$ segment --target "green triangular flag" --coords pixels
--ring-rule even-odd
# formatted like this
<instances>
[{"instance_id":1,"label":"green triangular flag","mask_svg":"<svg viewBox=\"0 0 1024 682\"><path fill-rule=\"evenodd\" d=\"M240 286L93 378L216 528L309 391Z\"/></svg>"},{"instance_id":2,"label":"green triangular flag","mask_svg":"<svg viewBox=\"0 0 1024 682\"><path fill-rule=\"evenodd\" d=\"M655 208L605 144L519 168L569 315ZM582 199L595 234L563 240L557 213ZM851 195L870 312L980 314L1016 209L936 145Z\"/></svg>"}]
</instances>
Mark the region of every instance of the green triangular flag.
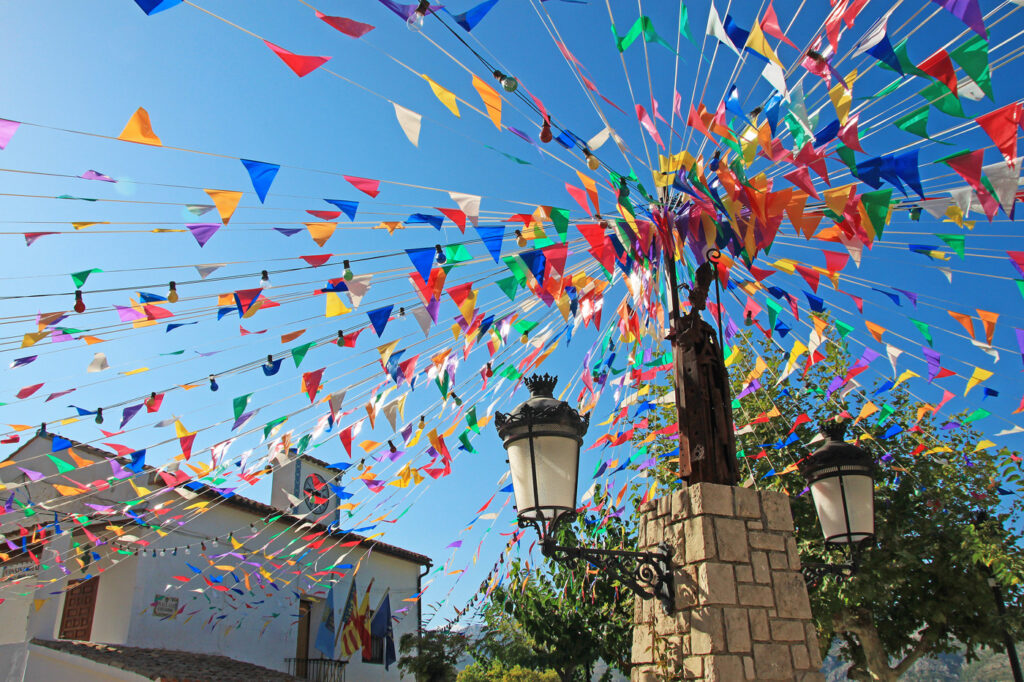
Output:
<instances>
[{"instance_id":1,"label":"green triangular flag","mask_svg":"<svg viewBox=\"0 0 1024 682\"><path fill-rule=\"evenodd\" d=\"M550 217L555 227L556 231L561 238L561 242L565 242L567 238L568 224L569 220L568 219L569 212L567 209L559 208L551 208L550 213Z\"/></svg>"},{"instance_id":2,"label":"green triangular flag","mask_svg":"<svg viewBox=\"0 0 1024 682\"><path fill-rule=\"evenodd\" d=\"M991 73L989 65L989 47L987 41L979 36L975 36L949 53L951 58L964 69L967 74L981 89L994 102L994 96L991 83Z\"/></svg>"},{"instance_id":3,"label":"green triangular flag","mask_svg":"<svg viewBox=\"0 0 1024 682\"><path fill-rule=\"evenodd\" d=\"M988 411L981 408L977 408L969 415L960 422L964 424L968 424L974 421L985 418L992 414Z\"/></svg>"},{"instance_id":4,"label":"green triangular flag","mask_svg":"<svg viewBox=\"0 0 1024 682\"><path fill-rule=\"evenodd\" d=\"M527 288L528 274L525 266L520 259L515 255L502 257L502 260L512 272L520 287Z\"/></svg>"},{"instance_id":5,"label":"green triangular flag","mask_svg":"<svg viewBox=\"0 0 1024 682\"><path fill-rule=\"evenodd\" d=\"M861 202L863 206L876 235L876 239L881 238L889 215L889 208L892 192L892 188L864 193L861 196Z\"/></svg>"},{"instance_id":6,"label":"green triangular flag","mask_svg":"<svg viewBox=\"0 0 1024 682\"><path fill-rule=\"evenodd\" d=\"M965 238L963 235L953 234L936 234L935 236L942 240L952 249L957 253L961 260L965 259Z\"/></svg>"},{"instance_id":7,"label":"green triangular flag","mask_svg":"<svg viewBox=\"0 0 1024 682\"><path fill-rule=\"evenodd\" d=\"M514 301L516 292L518 288L518 285L515 277L507 277L495 282L498 287L504 292L509 299Z\"/></svg>"},{"instance_id":8,"label":"green triangular flag","mask_svg":"<svg viewBox=\"0 0 1024 682\"><path fill-rule=\"evenodd\" d=\"M908 318L919 330L929 345L929 346L933 346L933 338L931 334L929 325L913 318Z\"/></svg>"},{"instance_id":9,"label":"green triangular flag","mask_svg":"<svg viewBox=\"0 0 1024 682\"><path fill-rule=\"evenodd\" d=\"M680 3L680 23L679 30L682 35L693 44L696 44L690 33L688 23L688 10L685 4Z\"/></svg>"},{"instance_id":10,"label":"green triangular flag","mask_svg":"<svg viewBox=\"0 0 1024 682\"><path fill-rule=\"evenodd\" d=\"M90 269L70 274L75 284L76 288L80 289L91 274L103 272L100 268L92 268Z\"/></svg>"},{"instance_id":11,"label":"green triangular flag","mask_svg":"<svg viewBox=\"0 0 1024 682\"><path fill-rule=\"evenodd\" d=\"M58 473L64 474L75 470L76 467L61 459L51 454L47 454L48 458L53 462L57 469Z\"/></svg>"},{"instance_id":12,"label":"green triangular flag","mask_svg":"<svg viewBox=\"0 0 1024 682\"><path fill-rule=\"evenodd\" d=\"M291 350L291 355L296 367L299 367L309 349L313 346L315 342L308 342L308 343L297 346Z\"/></svg>"},{"instance_id":13,"label":"green triangular flag","mask_svg":"<svg viewBox=\"0 0 1024 682\"><path fill-rule=\"evenodd\" d=\"M476 454L477 452L473 447L469 439L470 430L465 430L459 435L458 439L462 444L468 452Z\"/></svg>"},{"instance_id":14,"label":"green triangular flag","mask_svg":"<svg viewBox=\"0 0 1024 682\"><path fill-rule=\"evenodd\" d=\"M244 413L245 409L252 397L253 393L251 393L233 398L233 405L234 417L236 420Z\"/></svg>"},{"instance_id":15,"label":"green triangular flag","mask_svg":"<svg viewBox=\"0 0 1024 682\"><path fill-rule=\"evenodd\" d=\"M879 411L877 420L875 421L876 425L880 425L887 421L890 416L895 412L895 408L887 404L885 404Z\"/></svg>"},{"instance_id":16,"label":"green triangular flag","mask_svg":"<svg viewBox=\"0 0 1024 682\"><path fill-rule=\"evenodd\" d=\"M466 417L466 422L469 427L476 433L480 433L480 429L478 423L475 409L475 405L468 410Z\"/></svg>"},{"instance_id":17,"label":"green triangular flag","mask_svg":"<svg viewBox=\"0 0 1024 682\"><path fill-rule=\"evenodd\" d=\"M843 322L839 320L834 321L834 325L839 333L841 338L846 338L853 330L852 326Z\"/></svg>"},{"instance_id":18,"label":"green triangular flag","mask_svg":"<svg viewBox=\"0 0 1024 682\"><path fill-rule=\"evenodd\" d=\"M926 103L925 105L896 120L893 124L902 130L926 139L930 139L927 130L927 126L930 106Z\"/></svg>"},{"instance_id":19,"label":"green triangular flag","mask_svg":"<svg viewBox=\"0 0 1024 682\"><path fill-rule=\"evenodd\" d=\"M777 318L782 309L780 305L775 301L771 299L766 299L766 303L769 313L769 334L775 327Z\"/></svg>"},{"instance_id":20,"label":"green triangular flag","mask_svg":"<svg viewBox=\"0 0 1024 682\"><path fill-rule=\"evenodd\" d=\"M936 81L920 91L919 94L927 100L930 104L943 113L953 116L963 118L967 117L963 109L961 101L948 88L944 83Z\"/></svg>"},{"instance_id":21,"label":"green triangular flag","mask_svg":"<svg viewBox=\"0 0 1024 682\"><path fill-rule=\"evenodd\" d=\"M282 424L287 420L287 416L283 416L273 420L265 425L264 430L264 439L268 438L273 430L277 427Z\"/></svg>"},{"instance_id":22,"label":"green triangular flag","mask_svg":"<svg viewBox=\"0 0 1024 682\"><path fill-rule=\"evenodd\" d=\"M1016 284L1017 284L1020 295L1024 298L1024 279L1015 279Z\"/></svg>"}]
</instances>

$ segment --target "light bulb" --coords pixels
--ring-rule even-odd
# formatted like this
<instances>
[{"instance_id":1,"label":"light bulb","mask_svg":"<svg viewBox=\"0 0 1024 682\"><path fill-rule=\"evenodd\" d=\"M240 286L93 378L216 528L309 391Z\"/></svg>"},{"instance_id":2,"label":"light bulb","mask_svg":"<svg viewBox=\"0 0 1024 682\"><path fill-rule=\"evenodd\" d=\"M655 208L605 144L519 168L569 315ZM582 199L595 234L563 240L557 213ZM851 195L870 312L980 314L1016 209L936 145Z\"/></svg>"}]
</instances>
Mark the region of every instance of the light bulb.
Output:
<instances>
[{"instance_id":1,"label":"light bulb","mask_svg":"<svg viewBox=\"0 0 1024 682\"><path fill-rule=\"evenodd\" d=\"M422 0L417 7L409 16L406 23L407 27L410 31L418 32L422 30L426 13L429 11L429 0Z\"/></svg>"},{"instance_id":2,"label":"light bulb","mask_svg":"<svg viewBox=\"0 0 1024 682\"><path fill-rule=\"evenodd\" d=\"M626 178L620 178L619 195L620 200L628 197L630 192L626 182Z\"/></svg>"},{"instance_id":3,"label":"light bulb","mask_svg":"<svg viewBox=\"0 0 1024 682\"><path fill-rule=\"evenodd\" d=\"M546 119L542 126L540 134L540 140L542 143L546 143L550 142L553 138L549 122Z\"/></svg>"},{"instance_id":4,"label":"light bulb","mask_svg":"<svg viewBox=\"0 0 1024 682\"><path fill-rule=\"evenodd\" d=\"M406 312L404 307L400 307L398 313L399 318L403 318L406 316Z\"/></svg>"},{"instance_id":5,"label":"light bulb","mask_svg":"<svg viewBox=\"0 0 1024 682\"><path fill-rule=\"evenodd\" d=\"M528 343L529 340L528 335L525 331L521 336L520 341L523 345L524 344Z\"/></svg>"},{"instance_id":6,"label":"light bulb","mask_svg":"<svg viewBox=\"0 0 1024 682\"><path fill-rule=\"evenodd\" d=\"M588 149L584 149L584 153L587 165L590 170L598 170L600 166L600 161Z\"/></svg>"},{"instance_id":7,"label":"light bulb","mask_svg":"<svg viewBox=\"0 0 1024 682\"><path fill-rule=\"evenodd\" d=\"M344 260L343 263L344 270L343 277L346 281L350 281L355 277L351 269L349 260Z\"/></svg>"},{"instance_id":8,"label":"light bulb","mask_svg":"<svg viewBox=\"0 0 1024 682\"><path fill-rule=\"evenodd\" d=\"M752 311L749 310L745 312L744 321L745 326L754 326L754 321Z\"/></svg>"},{"instance_id":9,"label":"light bulb","mask_svg":"<svg viewBox=\"0 0 1024 682\"><path fill-rule=\"evenodd\" d=\"M189 545L187 545L185 549L185 553L186 555L190 555L191 554Z\"/></svg>"},{"instance_id":10,"label":"light bulb","mask_svg":"<svg viewBox=\"0 0 1024 682\"><path fill-rule=\"evenodd\" d=\"M96 412L95 423L98 424L103 424L104 420L103 415L103 408L97 408Z\"/></svg>"},{"instance_id":11,"label":"light bulb","mask_svg":"<svg viewBox=\"0 0 1024 682\"><path fill-rule=\"evenodd\" d=\"M81 290L75 290L75 299L74 308L75 312L80 313L84 312L86 309L82 296Z\"/></svg>"},{"instance_id":12,"label":"light bulb","mask_svg":"<svg viewBox=\"0 0 1024 682\"><path fill-rule=\"evenodd\" d=\"M447 261L447 257L442 246L439 244L435 245L436 255L436 263L444 265Z\"/></svg>"},{"instance_id":13,"label":"light bulb","mask_svg":"<svg viewBox=\"0 0 1024 682\"><path fill-rule=\"evenodd\" d=\"M499 82L504 90L509 93L515 92L518 88L518 82L514 77L503 74L500 70L494 70L493 75Z\"/></svg>"},{"instance_id":14,"label":"light bulb","mask_svg":"<svg viewBox=\"0 0 1024 682\"><path fill-rule=\"evenodd\" d=\"M260 288L267 288L271 287L271 284L268 271L266 270L262 270L261 275L261 279L259 283Z\"/></svg>"},{"instance_id":15,"label":"light bulb","mask_svg":"<svg viewBox=\"0 0 1024 682\"><path fill-rule=\"evenodd\" d=\"M491 362L487 362L485 368L485 372L488 377L494 376L493 375L493 368Z\"/></svg>"},{"instance_id":16,"label":"light bulb","mask_svg":"<svg viewBox=\"0 0 1024 682\"><path fill-rule=\"evenodd\" d=\"M388 444L390 452L393 453L397 452L397 449L391 440L388 440Z\"/></svg>"},{"instance_id":17,"label":"light bulb","mask_svg":"<svg viewBox=\"0 0 1024 682\"><path fill-rule=\"evenodd\" d=\"M515 230L516 242L519 247L527 247L527 240L523 234L520 230Z\"/></svg>"},{"instance_id":18,"label":"light bulb","mask_svg":"<svg viewBox=\"0 0 1024 682\"><path fill-rule=\"evenodd\" d=\"M420 419L419 423L418 428L425 428L426 423L425 422L425 416L421 416Z\"/></svg>"},{"instance_id":19,"label":"light bulb","mask_svg":"<svg viewBox=\"0 0 1024 682\"><path fill-rule=\"evenodd\" d=\"M219 391L219 386L216 381L215 375L209 375L210 386L210 390L214 392Z\"/></svg>"},{"instance_id":20,"label":"light bulb","mask_svg":"<svg viewBox=\"0 0 1024 682\"><path fill-rule=\"evenodd\" d=\"M336 343L339 347L343 347L345 344L345 333L340 329L337 333L337 339Z\"/></svg>"},{"instance_id":21,"label":"light bulb","mask_svg":"<svg viewBox=\"0 0 1024 682\"><path fill-rule=\"evenodd\" d=\"M176 289L176 283L172 280L169 284L169 291L167 297L168 302L173 303L178 302L179 298L178 293Z\"/></svg>"},{"instance_id":22,"label":"light bulb","mask_svg":"<svg viewBox=\"0 0 1024 682\"><path fill-rule=\"evenodd\" d=\"M265 364L265 367L270 368L272 368L274 363L273 359L273 355L268 354L267 357Z\"/></svg>"}]
</instances>

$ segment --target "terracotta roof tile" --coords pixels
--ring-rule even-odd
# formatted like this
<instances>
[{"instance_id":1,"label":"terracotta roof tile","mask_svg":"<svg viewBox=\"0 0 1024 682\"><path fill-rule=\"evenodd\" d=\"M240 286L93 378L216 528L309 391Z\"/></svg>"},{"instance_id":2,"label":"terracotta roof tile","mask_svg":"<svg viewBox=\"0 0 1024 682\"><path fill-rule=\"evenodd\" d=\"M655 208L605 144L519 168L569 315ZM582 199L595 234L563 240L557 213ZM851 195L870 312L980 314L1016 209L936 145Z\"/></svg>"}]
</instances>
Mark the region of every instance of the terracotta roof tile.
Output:
<instances>
[{"instance_id":1,"label":"terracotta roof tile","mask_svg":"<svg viewBox=\"0 0 1024 682\"><path fill-rule=\"evenodd\" d=\"M204 682L290 682L302 679L284 673L219 655L78 641L62 640L56 641L33 639L33 644L80 657L115 668L135 673L153 680Z\"/></svg>"}]
</instances>

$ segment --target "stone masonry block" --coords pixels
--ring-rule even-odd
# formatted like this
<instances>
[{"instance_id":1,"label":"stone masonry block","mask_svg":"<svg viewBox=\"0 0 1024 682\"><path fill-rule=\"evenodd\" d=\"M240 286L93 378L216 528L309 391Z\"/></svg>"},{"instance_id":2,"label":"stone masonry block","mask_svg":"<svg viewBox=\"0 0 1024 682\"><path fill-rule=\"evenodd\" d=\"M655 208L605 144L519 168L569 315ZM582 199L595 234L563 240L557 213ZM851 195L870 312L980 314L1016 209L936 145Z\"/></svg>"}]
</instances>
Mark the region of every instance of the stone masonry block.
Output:
<instances>
[{"instance_id":1,"label":"stone masonry block","mask_svg":"<svg viewBox=\"0 0 1024 682\"><path fill-rule=\"evenodd\" d=\"M793 660L793 665L795 670L809 670L810 664L807 647L803 644L797 645L791 646L791 652Z\"/></svg>"},{"instance_id":2,"label":"stone masonry block","mask_svg":"<svg viewBox=\"0 0 1024 682\"><path fill-rule=\"evenodd\" d=\"M746 680L755 680L755 671L753 659L750 655L743 657L744 671L744 676Z\"/></svg>"},{"instance_id":3,"label":"stone masonry block","mask_svg":"<svg viewBox=\"0 0 1024 682\"><path fill-rule=\"evenodd\" d=\"M699 656L690 656L684 659L681 674L683 679L698 679L702 678L704 674L703 661L703 657Z\"/></svg>"},{"instance_id":4,"label":"stone masonry block","mask_svg":"<svg viewBox=\"0 0 1024 682\"><path fill-rule=\"evenodd\" d=\"M656 666L634 666L631 671L631 682L659 682L664 678Z\"/></svg>"},{"instance_id":5,"label":"stone masonry block","mask_svg":"<svg viewBox=\"0 0 1024 682\"><path fill-rule=\"evenodd\" d=\"M690 652L693 656L714 653L725 653L725 642L722 609L711 607L704 607L693 611L691 617L690 644Z\"/></svg>"},{"instance_id":6,"label":"stone masonry block","mask_svg":"<svg viewBox=\"0 0 1024 682\"><path fill-rule=\"evenodd\" d=\"M647 502L642 504L639 509L639 515L651 515L655 512L656 508L656 500L651 500Z\"/></svg>"},{"instance_id":7,"label":"stone masonry block","mask_svg":"<svg viewBox=\"0 0 1024 682\"><path fill-rule=\"evenodd\" d=\"M636 664L650 663L654 661L653 648L653 632L651 626L635 626L633 632L632 662Z\"/></svg>"},{"instance_id":8,"label":"stone masonry block","mask_svg":"<svg viewBox=\"0 0 1024 682\"><path fill-rule=\"evenodd\" d=\"M735 487L733 491L734 494L735 516L749 518L760 520L761 516L761 509L759 497L759 492L755 489L749 488Z\"/></svg>"},{"instance_id":9,"label":"stone masonry block","mask_svg":"<svg viewBox=\"0 0 1024 682\"><path fill-rule=\"evenodd\" d=\"M767 584L771 582L771 574L767 554L762 551L753 551L750 556L750 562L753 573L754 582L761 584Z\"/></svg>"},{"instance_id":10,"label":"stone masonry block","mask_svg":"<svg viewBox=\"0 0 1024 682\"><path fill-rule=\"evenodd\" d=\"M645 524L647 528L646 537L646 544L649 546L657 546L663 541L663 537L665 525L663 519L657 518L648 518Z\"/></svg>"},{"instance_id":11,"label":"stone masonry block","mask_svg":"<svg viewBox=\"0 0 1024 682\"><path fill-rule=\"evenodd\" d=\"M750 623L751 635L755 641L770 641L769 623L766 611L759 609L752 609L748 611L748 618Z\"/></svg>"},{"instance_id":12,"label":"stone masonry block","mask_svg":"<svg viewBox=\"0 0 1024 682\"><path fill-rule=\"evenodd\" d=\"M705 517L688 518L684 523L685 546L685 561L687 564L702 560L716 558L717 554L712 519Z\"/></svg>"},{"instance_id":13,"label":"stone masonry block","mask_svg":"<svg viewBox=\"0 0 1024 682\"><path fill-rule=\"evenodd\" d=\"M790 571L774 573L774 581L776 605L778 617L783 618L810 619L812 617L805 580L799 572Z\"/></svg>"},{"instance_id":14,"label":"stone masonry block","mask_svg":"<svg viewBox=\"0 0 1024 682\"><path fill-rule=\"evenodd\" d=\"M671 498L668 496L662 496L656 500L657 516L666 516L670 514L671 508Z\"/></svg>"},{"instance_id":15,"label":"stone masonry block","mask_svg":"<svg viewBox=\"0 0 1024 682\"><path fill-rule=\"evenodd\" d=\"M697 570L697 582L700 593L697 603L706 604L726 604L733 605L737 603L737 592L732 565L715 562L705 562L698 565Z\"/></svg>"},{"instance_id":16,"label":"stone masonry block","mask_svg":"<svg viewBox=\"0 0 1024 682\"><path fill-rule=\"evenodd\" d=\"M751 651L751 639L746 608L725 608L724 613L724 620L727 642L727 648L730 653L747 653Z\"/></svg>"},{"instance_id":17,"label":"stone masonry block","mask_svg":"<svg viewBox=\"0 0 1024 682\"><path fill-rule=\"evenodd\" d=\"M748 562L749 554L746 529L743 520L725 518L715 518L714 523L717 541L718 558L723 561Z\"/></svg>"},{"instance_id":18,"label":"stone masonry block","mask_svg":"<svg viewBox=\"0 0 1024 682\"><path fill-rule=\"evenodd\" d=\"M709 514L721 516L733 516L733 503L732 496L734 487L730 486L707 483L699 483L689 487L691 514L696 515Z\"/></svg>"},{"instance_id":19,"label":"stone masonry block","mask_svg":"<svg viewBox=\"0 0 1024 682\"><path fill-rule=\"evenodd\" d=\"M807 635L806 639L811 668L817 669L822 666L822 661L819 648L819 644L816 631L813 623L807 622L805 625Z\"/></svg>"},{"instance_id":20,"label":"stone masonry block","mask_svg":"<svg viewBox=\"0 0 1024 682\"><path fill-rule=\"evenodd\" d=\"M824 674L818 671L813 672L807 672L802 674L799 678L798 682L827 682Z\"/></svg>"},{"instance_id":21,"label":"stone masonry block","mask_svg":"<svg viewBox=\"0 0 1024 682\"><path fill-rule=\"evenodd\" d=\"M674 522L690 515L690 493L686 487L672 494L671 515Z\"/></svg>"},{"instance_id":22,"label":"stone masonry block","mask_svg":"<svg viewBox=\"0 0 1024 682\"><path fill-rule=\"evenodd\" d=\"M773 594L771 588L767 586L753 585L740 585L737 589L740 605L747 606L758 606L769 607L773 605Z\"/></svg>"},{"instance_id":23,"label":"stone masonry block","mask_svg":"<svg viewBox=\"0 0 1024 682\"><path fill-rule=\"evenodd\" d=\"M759 531L763 530L763 523L759 520L757 521L748 521L747 526L748 530Z\"/></svg>"},{"instance_id":24,"label":"stone masonry block","mask_svg":"<svg viewBox=\"0 0 1024 682\"><path fill-rule=\"evenodd\" d=\"M768 556L771 569L776 570L790 570L789 565L789 559L786 553L782 552L769 552Z\"/></svg>"},{"instance_id":25,"label":"stone masonry block","mask_svg":"<svg viewBox=\"0 0 1024 682\"><path fill-rule=\"evenodd\" d=\"M793 532L794 528L789 499L788 495L766 490L762 495L761 501L767 530Z\"/></svg>"},{"instance_id":26,"label":"stone masonry block","mask_svg":"<svg viewBox=\"0 0 1024 682\"><path fill-rule=\"evenodd\" d=\"M755 549L760 549L776 551L785 551L785 545L783 535L765 532L750 531L749 536L750 546Z\"/></svg>"},{"instance_id":27,"label":"stone masonry block","mask_svg":"<svg viewBox=\"0 0 1024 682\"><path fill-rule=\"evenodd\" d=\"M782 644L766 644L756 643L754 647L754 655L756 679L761 680L793 680L793 672L789 647Z\"/></svg>"},{"instance_id":28,"label":"stone masonry block","mask_svg":"<svg viewBox=\"0 0 1024 682\"><path fill-rule=\"evenodd\" d=\"M738 583L748 583L753 582L753 575L752 568L748 565L738 565L734 567L735 571L735 576Z\"/></svg>"},{"instance_id":29,"label":"stone masonry block","mask_svg":"<svg viewBox=\"0 0 1024 682\"><path fill-rule=\"evenodd\" d=\"M743 678L743 666L741 656L719 655L713 655L705 658L705 675L704 679L708 682L735 682Z\"/></svg>"},{"instance_id":30,"label":"stone masonry block","mask_svg":"<svg viewBox=\"0 0 1024 682\"><path fill-rule=\"evenodd\" d=\"M786 538L786 550L789 562L789 569L799 571L801 568L801 562L796 542L794 537L791 536Z\"/></svg>"},{"instance_id":31,"label":"stone masonry block","mask_svg":"<svg viewBox=\"0 0 1024 682\"><path fill-rule=\"evenodd\" d=\"M799 620L787 620L774 618L770 620L770 628L772 639L781 642L805 642L805 637L804 622Z\"/></svg>"}]
</instances>

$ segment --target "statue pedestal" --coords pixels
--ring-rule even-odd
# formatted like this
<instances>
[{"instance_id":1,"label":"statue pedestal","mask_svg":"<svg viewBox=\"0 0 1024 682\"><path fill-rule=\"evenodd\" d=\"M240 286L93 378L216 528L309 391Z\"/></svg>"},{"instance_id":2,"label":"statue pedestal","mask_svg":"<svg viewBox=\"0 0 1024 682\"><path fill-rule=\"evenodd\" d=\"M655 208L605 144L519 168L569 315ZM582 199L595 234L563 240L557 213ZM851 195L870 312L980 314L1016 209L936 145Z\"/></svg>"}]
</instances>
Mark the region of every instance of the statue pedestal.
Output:
<instances>
[{"instance_id":1,"label":"statue pedestal","mask_svg":"<svg viewBox=\"0 0 1024 682\"><path fill-rule=\"evenodd\" d=\"M676 613L666 616L657 600L635 600L632 681L683 679L735 682L745 680L789 680L824 682L816 635L794 535L788 496L780 493L707 483L699 483L641 506L639 550L656 550L662 541L673 548Z\"/></svg>"}]
</instances>

